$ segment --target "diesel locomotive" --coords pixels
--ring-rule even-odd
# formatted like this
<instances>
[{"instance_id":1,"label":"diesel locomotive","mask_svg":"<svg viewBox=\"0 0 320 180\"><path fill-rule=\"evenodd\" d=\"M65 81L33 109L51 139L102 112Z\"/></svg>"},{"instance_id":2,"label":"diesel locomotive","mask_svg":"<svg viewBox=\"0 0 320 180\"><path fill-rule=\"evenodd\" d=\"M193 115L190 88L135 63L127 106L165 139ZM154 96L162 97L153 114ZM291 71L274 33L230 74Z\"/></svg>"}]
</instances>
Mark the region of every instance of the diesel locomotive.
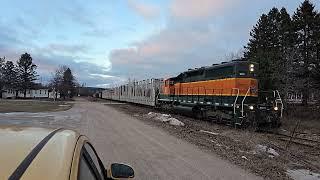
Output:
<instances>
[{"instance_id":1,"label":"diesel locomotive","mask_svg":"<svg viewBox=\"0 0 320 180\"><path fill-rule=\"evenodd\" d=\"M280 126L283 109L283 105L279 91L265 92L259 91L257 75L258 69L258 64L241 60L235 60L219 64L213 64L212 66L190 69L174 77L164 80L156 102L157 106L167 109L171 109L191 111L198 119L207 119L208 117L218 122L225 122L237 126L258 128L263 126L274 127Z\"/></svg>"}]
</instances>

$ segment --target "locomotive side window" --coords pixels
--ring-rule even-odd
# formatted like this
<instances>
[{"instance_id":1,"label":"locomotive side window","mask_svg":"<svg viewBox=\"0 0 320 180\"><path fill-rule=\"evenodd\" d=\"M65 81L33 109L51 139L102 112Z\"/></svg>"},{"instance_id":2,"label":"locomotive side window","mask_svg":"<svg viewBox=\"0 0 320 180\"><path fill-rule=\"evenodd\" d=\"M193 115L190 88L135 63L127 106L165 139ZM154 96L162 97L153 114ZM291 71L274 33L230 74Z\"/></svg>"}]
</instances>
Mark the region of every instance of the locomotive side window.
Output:
<instances>
[{"instance_id":1,"label":"locomotive side window","mask_svg":"<svg viewBox=\"0 0 320 180\"><path fill-rule=\"evenodd\" d=\"M185 74L183 78L183 82L193 82L200 81L204 80L204 70L196 70L198 71L189 72Z\"/></svg>"},{"instance_id":2,"label":"locomotive side window","mask_svg":"<svg viewBox=\"0 0 320 180\"><path fill-rule=\"evenodd\" d=\"M206 75L205 76L207 80L223 78L229 78L234 77L234 66L224 66L226 67L221 67L217 68L209 69L206 71Z\"/></svg>"}]
</instances>

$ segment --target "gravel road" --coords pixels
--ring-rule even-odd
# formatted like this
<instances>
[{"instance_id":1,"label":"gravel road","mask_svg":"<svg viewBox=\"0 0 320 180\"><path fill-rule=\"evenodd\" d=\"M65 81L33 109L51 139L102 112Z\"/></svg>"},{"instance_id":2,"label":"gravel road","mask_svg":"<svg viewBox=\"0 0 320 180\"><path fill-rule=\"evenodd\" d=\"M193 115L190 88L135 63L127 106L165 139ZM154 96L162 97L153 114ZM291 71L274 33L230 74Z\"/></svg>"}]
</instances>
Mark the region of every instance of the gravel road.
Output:
<instances>
[{"instance_id":1,"label":"gravel road","mask_svg":"<svg viewBox=\"0 0 320 180\"><path fill-rule=\"evenodd\" d=\"M16 124L51 127L60 127L71 128L83 133L89 137L97 150L105 165L109 165L112 162L121 162L130 164L134 167L136 174L136 179L238 179L262 179L214 155L204 152L193 145L175 137L170 135L162 130L144 123L135 118L116 110L111 107L98 102L89 102L85 100L77 99L73 108L67 111L47 113L10 113L0 114L0 124Z\"/></svg>"}]
</instances>

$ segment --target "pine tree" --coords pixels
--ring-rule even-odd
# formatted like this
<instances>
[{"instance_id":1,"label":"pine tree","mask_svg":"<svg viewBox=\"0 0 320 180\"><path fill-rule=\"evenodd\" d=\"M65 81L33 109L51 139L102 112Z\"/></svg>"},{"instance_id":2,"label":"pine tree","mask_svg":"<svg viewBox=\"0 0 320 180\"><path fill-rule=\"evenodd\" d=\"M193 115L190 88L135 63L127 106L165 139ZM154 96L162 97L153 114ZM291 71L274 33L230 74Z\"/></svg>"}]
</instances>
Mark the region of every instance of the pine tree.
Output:
<instances>
[{"instance_id":1,"label":"pine tree","mask_svg":"<svg viewBox=\"0 0 320 180\"><path fill-rule=\"evenodd\" d=\"M302 91L303 97L303 105L307 105L309 97L310 89L315 87L314 81L312 77L315 66L317 63L317 48L318 42L317 35L317 31L319 31L317 23L318 19L317 18L318 14L315 10L314 6L309 0L305 0L301 5L296 11L293 16L293 21L295 33L297 37L295 44L296 44L296 51L297 53L294 59L294 70L296 77L300 80L302 85L299 89Z\"/></svg>"},{"instance_id":2,"label":"pine tree","mask_svg":"<svg viewBox=\"0 0 320 180\"><path fill-rule=\"evenodd\" d=\"M4 66L3 69L4 85L7 89L14 89L16 88L18 84L17 83L17 71L15 66L13 62L11 61L7 61Z\"/></svg>"},{"instance_id":3,"label":"pine tree","mask_svg":"<svg viewBox=\"0 0 320 180\"><path fill-rule=\"evenodd\" d=\"M276 74L277 66L279 63L280 58L278 31L279 31L278 24L279 16L280 14L278 8L272 8L268 14L269 15L263 14L259 19L257 24L250 33L251 38L249 42L245 48L248 51L244 53L244 57L250 61L259 63L258 80L259 78L259 89L263 90L267 90L276 89L279 82L278 76Z\"/></svg>"},{"instance_id":4,"label":"pine tree","mask_svg":"<svg viewBox=\"0 0 320 180\"><path fill-rule=\"evenodd\" d=\"M24 94L24 97L26 97L26 92L28 88L32 88L32 86L33 86L37 76L35 71L37 67L32 61L32 57L27 53L23 54L22 54L20 58L17 62L17 70L18 76L17 78L19 82L19 89L23 90Z\"/></svg>"},{"instance_id":5,"label":"pine tree","mask_svg":"<svg viewBox=\"0 0 320 180\"><path fill-rule=\"evenodd\" d=\"M316 51L315 66L312 77L313 77L313 82L314 80L315 88L318 90L315 92L319 93L320 85L320 13L318 13L316 17L316 32L315 36L316 44ZM320 96L317 96L318 100L320 100Z\"/></svg>"},{"instance_id":6,"label":"pine tree","mask_svg":"<svg viewBox=\"0 0 320 180\"><path fill-rule=\"evenodd\" d=\"M296 38L294 33L293 24L290 16L284 7L280 11L278 22L278 32L277 32L279 43L279 48L280 54L279 59L276 70L276 76L277 76L279 80L277 86L284 98L285 99L287 99L287 94L291 91L292 91L295 80L292 75L292 60L294 56L295 51L294 47L294 43Z\"/></svg>"},{"instance_id":7,"label":"pine tree","mask_svg":"<svg viewBox=\"0 0 320 180\"><path fill-rule=\"evenodd\" d=\"M2 94L4 85L4 79L5 79L3 75L3 70L5 61L5 57L1 58L0 56L0 98L2 98Z\"/></svg>"},{"instance_id":8,"label":"pine tree","mask_svg":"<svg viewBox=\"0 0 320 180\"><path fill-rule=\"evenodd\" d=\"M63 88L62 94L64 98L67 96L72 97L75 92L75 79L70 68L67 68L63 75L62 90Z\"/></svg>"}]
</instances>

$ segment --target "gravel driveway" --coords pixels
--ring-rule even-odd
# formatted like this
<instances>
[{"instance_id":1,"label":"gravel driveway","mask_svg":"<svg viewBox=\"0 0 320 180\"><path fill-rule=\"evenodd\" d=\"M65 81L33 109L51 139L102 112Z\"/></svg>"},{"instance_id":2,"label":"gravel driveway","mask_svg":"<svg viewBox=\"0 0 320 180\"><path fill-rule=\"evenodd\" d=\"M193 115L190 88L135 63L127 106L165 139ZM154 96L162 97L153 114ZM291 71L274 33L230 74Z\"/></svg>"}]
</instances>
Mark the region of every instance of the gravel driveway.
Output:
<instances>
[{"instance_id":1,"label":"gravel driveway","mask_svg":"<svg viewBox=\"0 0 320 180\"><path fill-rule=\"evenodd\" d=\"M72 109L63 112L41 113L14 113L0 114L0 124L16 124L51 127L62 127L71 128L87 135L91 140L106 165L108 165L112 162L122 162L127 163L133 166L136 172L136 179L238 179L262 179L242 169L214 155L204 152L195 146L182 140L170 135L162 130L144 123L135 118L116 110L109 106L105 106L101 103L97 102L90 102L78 99Z\"/></svg>"}]
</instances>

